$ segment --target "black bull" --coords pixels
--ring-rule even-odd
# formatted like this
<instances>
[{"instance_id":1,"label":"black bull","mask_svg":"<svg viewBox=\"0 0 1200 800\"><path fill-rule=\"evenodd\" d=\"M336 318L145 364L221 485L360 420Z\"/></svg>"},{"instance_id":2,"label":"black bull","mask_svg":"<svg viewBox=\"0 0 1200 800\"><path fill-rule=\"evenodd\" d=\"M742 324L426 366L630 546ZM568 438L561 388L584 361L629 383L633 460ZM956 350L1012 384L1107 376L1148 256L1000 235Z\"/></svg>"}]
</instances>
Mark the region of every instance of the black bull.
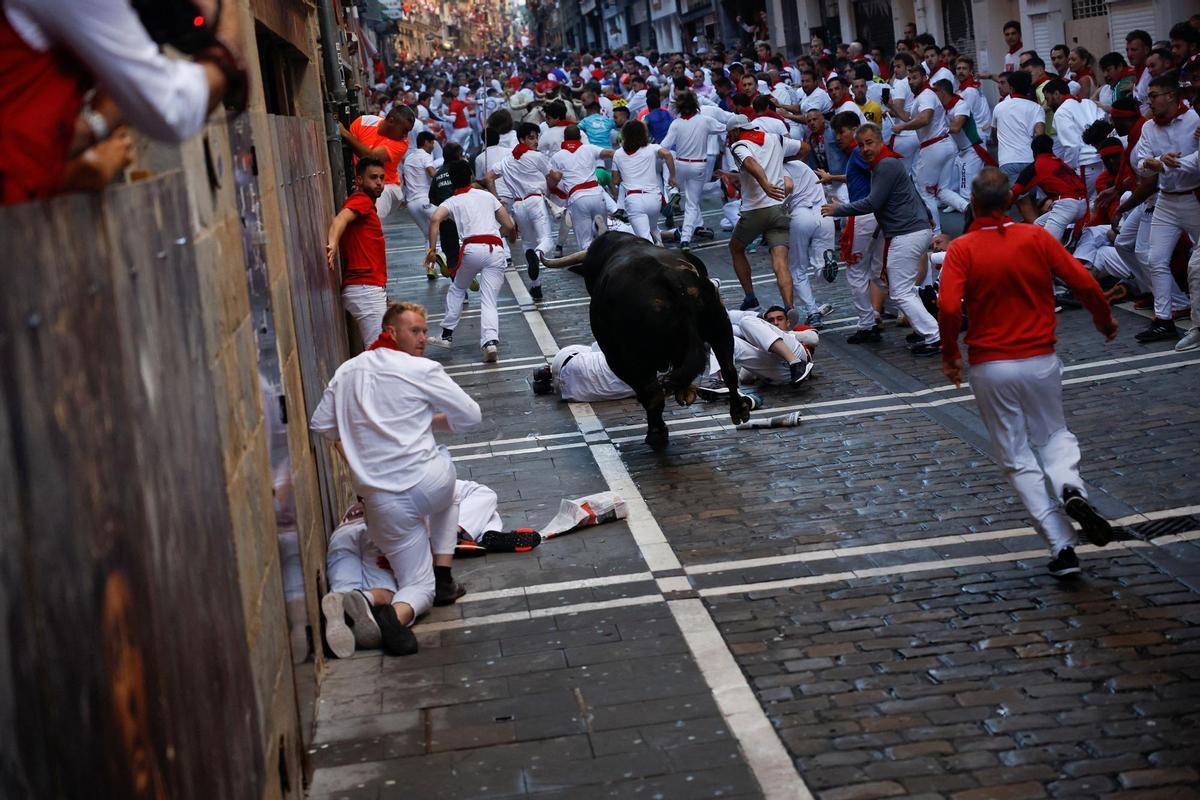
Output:
<instances>
[{"instance_id":1,"label":"black bull","mask_svg":"<svg viewBox=\"0 0 1200 800\"><path fill-rule=\"evenodd\" d=\"M731 323L703 262L693 254L666 250L636 236L621 232L605 232L594 240L587 251L558 259L546 259L546 267L569 267L584 278L590 298L590 320L593 333L613 372L634 390L647 415L648 432L644 441L653 449L663 449L668 443L668 429L663 419L665 395L670 392L682 406L695 401L695 380L707 368L707 350L711 347L730 392L730 416L735 425L749 420L750 402L737 393L737 374L733 359L734 344Z\"/></svg>"}]
</instances>

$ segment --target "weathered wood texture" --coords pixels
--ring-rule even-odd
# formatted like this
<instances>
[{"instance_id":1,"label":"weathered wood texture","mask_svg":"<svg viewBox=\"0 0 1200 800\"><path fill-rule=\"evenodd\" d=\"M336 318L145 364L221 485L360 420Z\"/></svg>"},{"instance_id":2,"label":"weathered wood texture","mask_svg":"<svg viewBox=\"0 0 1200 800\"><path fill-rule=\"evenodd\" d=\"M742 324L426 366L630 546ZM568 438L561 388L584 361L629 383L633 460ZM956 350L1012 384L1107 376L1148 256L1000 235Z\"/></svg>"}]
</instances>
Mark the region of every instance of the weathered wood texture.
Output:
<instances>
[{"instance_id":1,"label":"weathered wood texture","mask_svg":"<svg viewBox=\"0 0 1200 800\"><path fill-rule=\"evenodd\" d=\"M0 251L6 255L7 286L0 296L0 584L0 721L0 797L257 798L266 780L264 763L236 565L214 387L200 309L205 300L194 263L182 175L178 173L94 196L76 196L0 210Z\"/></svg>"}]
</instances>

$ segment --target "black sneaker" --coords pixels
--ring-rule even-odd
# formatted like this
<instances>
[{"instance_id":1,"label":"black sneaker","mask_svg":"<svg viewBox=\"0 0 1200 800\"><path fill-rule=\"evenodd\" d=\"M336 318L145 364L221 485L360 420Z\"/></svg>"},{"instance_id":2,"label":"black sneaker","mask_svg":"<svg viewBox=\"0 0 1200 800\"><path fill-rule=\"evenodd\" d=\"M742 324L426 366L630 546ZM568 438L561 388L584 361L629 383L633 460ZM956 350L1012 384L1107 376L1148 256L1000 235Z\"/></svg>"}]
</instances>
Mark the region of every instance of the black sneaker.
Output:
<instances>
[{"instance_id":1,"label":"black sneaker","mask_svg":"<svg viewBox=\"0 0 1200 800\"><path fill-rule=\"evenodd\" d=\"M697 395L702 399L709 402L727 399L730 390L725 384L722 376L718 373L702 380L697 386Z\"/></svg>"},{"instance_id":2,"label":"black sneaker","mask_svg":"<svg viewBox=\"0 0 1200 800\"><path fill-rule=\"evenodd\" d=\"M790 376L789 380L792 385L801 383L811 372L813 368L813 361L805 361L803 362L796 362L789 365Z\"/></svg>"},{"instance_id":3,"label":"black sneaker","mask_svg":"<svg viewBox=\"0 0 1200 800\"><path fill-rule=\"evenodd\" d=\"M539 546L542 541L540 533L531 529L524 528L509 532L493 531L485 532L481 538L480 543L490 552L527 552Z\"/></svg>"},{"instance_id":4,"label":"black sneaker","mask_svg":"<svg viewBox=\"0 0 1200 800\"><path fill-rule=\"evenodd\" d=\"M1051 574L1056 577L1063 577L1081 573L1078 559L1072 547L1066 547L1059 551L1052 560L1048 563L1048 569Z\"/></svg>"},{"instance_id":5,"label":"black sneaker","mask_svg":"<svg viewBox=\"0 0 1200 800\"><path fill-rule=\"evenodd\" d=\"M928 313L936 319L938 315L938 300L937 289L932 285L918 288L918 296Z\"/></svg>"},{"instance_id":6,"label":"black sneaker","mask_svg":"<svg viewBox=\"0 0 1200 800\"><path fill-rule=\"evenodd\" d=\"M933 357L941 354L941 348L940 341L928 344L924 343L914 345L910 350L913 355L919 357Z\"/></svg>"},{"instance_id":7,"label":"black sneaker","mask_svg":"<svg viewBox=\"0 0 1200 800\"><path fill-rule=\"evenodd\" d=\"M1135 339L1142 343L1151 343L1161 341L1175 341L1180 338L1180 334L1173 321L1155 318L1149 327L1135 335Z\"/></svg>"},{"instance_id":8,"label":"black sneaker","mask_svg":"<svg viewBox=\"0 0 1200 800\"><path fill-rule=\"evenodd\" d=\"M847 344L855 344L876 343L880 342L882 337L880 329L878 325L869 329L860 329L846 338Z\"/></svg>"},{"instance_id":9,"label":"black sneaker","mask_svg":"<svg viewBox=\"0 0 1200 800\"><path fill-rule=\"evenodd\" d=\"M535 371L532 380L532 387L535 395L544 395L552 393L553 389L553 378L550 366L544 366Z\"/></svg>"},{"instance_id":10,"label":"black sneaker","mask_svg":"<svg viewBox=\"0 0 1200 800\"><path fill-rule=\"evenodd\" d=\"M739 307L739 310L746 311L753 311L761 308L759 302L754 294L747 294L744 298Z\"/></svg>"},{"instance_id":11,"label":"black sneaker","mask_svg":"<svg viewBox=\"0 0 1200 800\"><path fill-rule=\"evenodd\" d=\"M534 249L528 249L524 252L527 263L527 270L530 280L536 280L540 272L540 259L537 253Z\"/></svg>"},{"instance_id":12,"label":"black sneaker","mask_svg":"<svg viewBox=\"0 0 1200 800\"><path fill-rule=\"evenodd\" d=\"M611 217L625 224L630 224L630 219L626 211L623 209L618 208L616 211L612 212Z\"/></svg>"},{"instance_id":13,"label":"black sneaker","mask_svg":"<svg viewBox=\"0 0 1200 800\"><path fill-rule=\"evenodd\" d=\"M382 648L385 654L393 656L406 656L416 654L419 648L418 641L409 626L400 623L394 607L389 603L383 605L371 607L371 611L381 631L382 637Z\"/></svg>"},{"instance_id":14,"label":"black sneaker","mask_svg":"<svg viewBox=\"0 0 1200 800\"><path fill-rule=\"evenodd\" d=\"M531 298L535 301L541 301L543 298L543 292L541 286L534 286L529 289Z\"/></svg>"},{"instance_id":15,"label":"black sneaker","mask_svg":"<svg viewBox=\"0 0 1200 800\"><path fill-rule=\"evenodd\" d=\"M697 238L709 239L710 240L714 238L715 234L712 229L705 227L699 227L694 232L693 236Z\"/></svg>"},{"instance_id":16,"label":"black sneaker","mask_svg":"<svg viewBox=\"0 0 1200 800\"><path fill-rule=\"evenodd\" d=\"M1098 547L1105 547L1112 539L1113 533L1110 523L1096 511L1078 489L1068 486L1063 489L1062 495L1065 513L1080 524L1083 532L1089 541Z\"/></svg>"},{"instance_id":17,"label":"black sneaker","mask_svg":"<svg viewBox=\"0 0 1200 800\"><path fill-rule=\"evenodd\" d=\"M690 242L680 242L680 251L685 253L690 251Z\"/></svg>"},{"instance_id":18,"label":"black sneaker","mask_svg":"<svg viewBox=\"0 0 1200 800\"><path fill-rule=\"evenodd\" d=\"M839 264L835 250L829 249L824 251L823 258L824 261L821 275L826 281L831 283L836 279L839 268Z\"/></svg>"},{"instance_id":19,"label":"black sneaker","mask_svg":"<svg viewBox=\"0 0 1200 800\"><path fill-rule=\"evenodd\" d=\"M910 344L915 344L923 342L925 337L915 331L905 336L906 343Z\"/></svg>"},{"instance_id":20,"label":"black sneaker","mask_svg":"<svg viewBox=\"0 0 1200 800\"><path fill-rule=\"evenodd\" d=\"M451 578L445 581L439 580L435 582L435 593L433 601L433 606L446 606L454 603L460 598L466 594L465 586Z\"/></svg>"}]
</instances>

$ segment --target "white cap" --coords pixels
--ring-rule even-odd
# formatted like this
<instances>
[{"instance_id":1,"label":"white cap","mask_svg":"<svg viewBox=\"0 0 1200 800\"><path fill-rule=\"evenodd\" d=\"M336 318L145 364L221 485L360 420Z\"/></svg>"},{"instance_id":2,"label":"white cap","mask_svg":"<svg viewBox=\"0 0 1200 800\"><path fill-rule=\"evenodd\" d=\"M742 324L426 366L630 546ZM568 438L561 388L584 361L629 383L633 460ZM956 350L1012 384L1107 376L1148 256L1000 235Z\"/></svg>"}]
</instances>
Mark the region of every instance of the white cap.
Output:
<instances>
[{"instance_id":1,"label":"white cap","mask_svg":"<svg viewBox=\"0 0 1200 800\"><path fill-rule=\"evenodd\" d=\"M727 119L726 124L726 131L728 132L740 129L749 129L753 127L752 123L746 115L742 114L734 114Z\"/></svg>"}]
</instances>

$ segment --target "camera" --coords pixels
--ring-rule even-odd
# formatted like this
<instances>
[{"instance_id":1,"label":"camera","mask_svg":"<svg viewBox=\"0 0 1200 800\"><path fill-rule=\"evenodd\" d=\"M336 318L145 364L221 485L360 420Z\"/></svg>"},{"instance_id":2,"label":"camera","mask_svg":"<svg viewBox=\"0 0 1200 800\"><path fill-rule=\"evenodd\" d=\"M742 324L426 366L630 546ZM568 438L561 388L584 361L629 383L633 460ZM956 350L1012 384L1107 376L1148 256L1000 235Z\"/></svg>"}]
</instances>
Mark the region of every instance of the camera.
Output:
<instances>
[{"instance_id":1,"label":"camera","mask_svg":"<svg viewBox=\"0 0 1200 800\"><path fill-rule=\"evenodd\" d=\"M152 40L161 45L168 45L188 55L192 55L216 44L214 30L223 8L223 2L217 2L215 14L210 18L206 17L192 0L132 0L132 6Z\"/></svg>"}]
</instances>

